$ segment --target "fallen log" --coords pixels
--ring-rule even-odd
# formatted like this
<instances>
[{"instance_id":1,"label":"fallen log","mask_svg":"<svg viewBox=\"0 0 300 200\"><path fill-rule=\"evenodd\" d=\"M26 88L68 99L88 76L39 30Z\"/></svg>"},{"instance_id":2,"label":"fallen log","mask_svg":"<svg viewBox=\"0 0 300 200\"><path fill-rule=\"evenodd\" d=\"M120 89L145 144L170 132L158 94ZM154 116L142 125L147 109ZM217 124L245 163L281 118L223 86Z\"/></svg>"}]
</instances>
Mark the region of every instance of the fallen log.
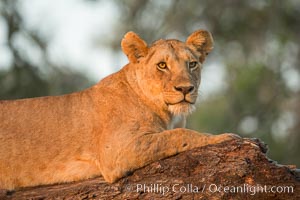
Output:
<instances>
[{"instance_id":1,"label":"fallen log","mask_svg":"<svg viewBox=\"0 0 300 200\"><path fill-rule=\"evenodd\" d=\"M266 157L267 146L257 139L235 139L215 145L210 145L181 153L174 156L157 161L137 170L130 175L113 184L109 184L104 181L102 177L70 183L24 188L14 191L10 191L0 190L0 199L5 199L9 200L16 199L92 199L300 199L300 173L296 166L287 166L279 165Z\"/></svg>"}]
</instances>

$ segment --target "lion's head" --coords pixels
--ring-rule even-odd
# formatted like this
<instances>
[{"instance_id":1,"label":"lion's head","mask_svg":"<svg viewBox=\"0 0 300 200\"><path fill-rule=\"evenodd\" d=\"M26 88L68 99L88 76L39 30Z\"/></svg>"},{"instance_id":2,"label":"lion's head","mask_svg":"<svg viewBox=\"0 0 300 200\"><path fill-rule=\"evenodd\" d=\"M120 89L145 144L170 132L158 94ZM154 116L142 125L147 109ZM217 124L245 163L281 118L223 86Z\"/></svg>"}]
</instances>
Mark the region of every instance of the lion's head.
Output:
<instances>
[{"instance_id":1,"label":"lion's head","mask_svg":"<svg viewBox=\"0 0 300 200\"><path fill-rule=\"evenodd\" d=\"M202 63L204 62L206 56L213 49L213 40L211 35L209 32L202 30L198 30L190 35L185 42L172 39L164 40L162 39L155 42L149 47L147 45L138 35L133 32L128 32L124 37L122 41L122 47L123 51L127 56L131 65L135 70L137 85L146 97L154 103L166 109L174 115L186 115L192 112L198 95L198 89L200 84Z\"/></svg>"}]
</instances>

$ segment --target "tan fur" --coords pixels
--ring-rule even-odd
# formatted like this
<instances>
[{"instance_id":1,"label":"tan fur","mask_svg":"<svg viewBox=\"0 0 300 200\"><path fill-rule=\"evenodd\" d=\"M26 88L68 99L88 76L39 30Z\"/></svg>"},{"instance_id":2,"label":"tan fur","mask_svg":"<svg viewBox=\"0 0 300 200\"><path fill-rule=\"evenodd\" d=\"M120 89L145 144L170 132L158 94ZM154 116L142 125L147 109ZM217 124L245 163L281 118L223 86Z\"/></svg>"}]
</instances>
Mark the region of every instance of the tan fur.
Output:
<instances>
[{"instance_id":1,"label":"tan fur","mask_svg":"<svg viewBox=\"0 0 300 200\"><path fill-rule=\"evenodd\" d=\"M172 129L176 127L184 125L185 116L192 111L196 100L200 81L201 65L205 58L212 48L212 36L206 31L201 30L194 33L184 43L177 40L158 40L149 47L139 36L132 32L127 33L122 41L122 49L128 57L130 62L120 71L105 78L97 84L86 90L67 95L8 101L0 101L0 189L12 189L20 187L73 181L101 175L109 182L113 182L130 172L151 162L192 148L223 141L233 138L231 134L225 134L214 136L182 128ZM167 69L162 70L157 67L158 62L163 62L167 63ZM199 62L197 68L190 69L188 64L193 61ZM189 92L184 95L183 88L189 88Z\"/></svg>"}]
</instances>

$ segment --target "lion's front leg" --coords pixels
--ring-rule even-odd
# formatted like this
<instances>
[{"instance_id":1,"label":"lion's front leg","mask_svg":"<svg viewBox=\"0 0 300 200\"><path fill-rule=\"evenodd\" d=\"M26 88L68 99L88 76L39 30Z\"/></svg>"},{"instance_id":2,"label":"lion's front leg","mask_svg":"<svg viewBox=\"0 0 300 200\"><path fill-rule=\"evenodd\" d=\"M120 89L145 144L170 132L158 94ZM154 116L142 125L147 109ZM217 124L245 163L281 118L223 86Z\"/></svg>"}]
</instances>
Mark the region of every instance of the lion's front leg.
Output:
<instances>
[{"instance_id":1,"label":"lion's front leg","mask_svg":"<svg viewBox=\"0 0 300 200\"><path fill-rule=\"evenodd\" d=\"M238 137L237 135L231 134L212 135L208 134L200 133L188 129L178 128L179 129L167 130L159 133L147 134L140 137L135 140L124 148L118 156L117 159L116 166L112 169L105 170L102 174L107 182L113 182L129 173L134 170L144 166L152 162L193 148L213 144L219 143L224 141L233 139Z\"/></svg>"}]
</instances>

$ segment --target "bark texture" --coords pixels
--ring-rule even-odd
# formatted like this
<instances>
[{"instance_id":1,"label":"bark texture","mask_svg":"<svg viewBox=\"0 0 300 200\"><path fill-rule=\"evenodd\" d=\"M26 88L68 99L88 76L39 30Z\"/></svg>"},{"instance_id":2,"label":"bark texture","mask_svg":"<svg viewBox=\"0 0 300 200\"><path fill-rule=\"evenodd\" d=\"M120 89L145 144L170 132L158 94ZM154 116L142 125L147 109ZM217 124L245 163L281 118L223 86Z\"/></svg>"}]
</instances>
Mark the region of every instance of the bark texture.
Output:
<instances>
[{"instance_id":1,"label":"bark texture","mask_svg":"<svg viewBox=\"0 0 300 200\"><path fill-rule=\"evenodd\" d=\"M30 199L34 200L51 199L189 199L294 199L300 199L300 173L295 166L285 166L279 165L275 162L268 159L266 155L267 147L261 141L254 139L237 139L215 145L211 145L184 152L179 154L156 162L137 170L130 175L113 184L106 184L102 177L71 183L20 189L15 191L0 191L0 199Z\"/></svg>"}]
</instances>

